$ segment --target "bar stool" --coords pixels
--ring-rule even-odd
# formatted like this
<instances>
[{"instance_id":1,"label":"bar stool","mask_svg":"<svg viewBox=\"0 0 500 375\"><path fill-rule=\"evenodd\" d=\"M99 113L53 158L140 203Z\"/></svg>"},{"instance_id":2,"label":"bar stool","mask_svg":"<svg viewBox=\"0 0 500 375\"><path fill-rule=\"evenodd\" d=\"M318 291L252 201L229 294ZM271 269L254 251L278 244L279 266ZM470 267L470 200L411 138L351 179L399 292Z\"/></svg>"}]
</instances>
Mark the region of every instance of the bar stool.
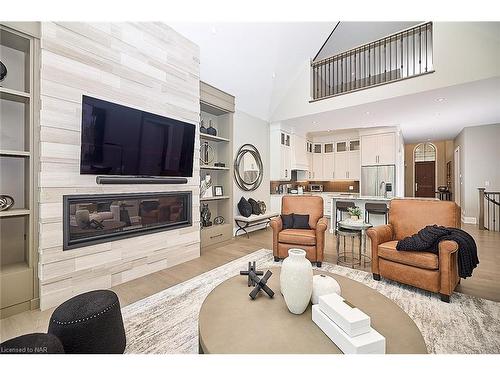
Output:
<instances>
[{"instance_id":1,"label":"bar stool","mask_svg":"<svg viewBox=\"0 0 500 375\"><path fill-rule=\"evenodd\" d=\"M385 224L389 223L388 222L388 208L386 204L384 203L366 203L365 206L365 222L368 223L370 222L370 214L379 215L384 215L385 219Z\"/></svg>"},{"instance_id":2,"label":"bar stool","mask_svg":"<svg viewBox=\"0 0 500 375\"><path fill-rule=\"evenodd\" d=\"M355 203L351 201L337 201L336 203L336 207L335 218L336 222L335 229L339 228L338 227L337 223L342 220L343 220L342 213L344 212L348 212L348 208L352 208L355 207Z\"/></svg>"},{"instance_id":3,"label":"bar stool","mask_svg":"<svg viewBox=\"0 0 500 375\"><path fill-rule=\"evenodd\" d=\"M337 260L337 264L349 266L353 268L358 265L361 265L361 261L362 257L361 252L361 231L356 230L352 230L341 228L336 230L336 242ZM351 254L349 259L346 247L345 238L351 238ZM355 248L354 241L357 237L359 240L358 258L355 257ZM340 251L340 237L344 238L343 239L343 252Z\"/></svg>"}]
</instances>

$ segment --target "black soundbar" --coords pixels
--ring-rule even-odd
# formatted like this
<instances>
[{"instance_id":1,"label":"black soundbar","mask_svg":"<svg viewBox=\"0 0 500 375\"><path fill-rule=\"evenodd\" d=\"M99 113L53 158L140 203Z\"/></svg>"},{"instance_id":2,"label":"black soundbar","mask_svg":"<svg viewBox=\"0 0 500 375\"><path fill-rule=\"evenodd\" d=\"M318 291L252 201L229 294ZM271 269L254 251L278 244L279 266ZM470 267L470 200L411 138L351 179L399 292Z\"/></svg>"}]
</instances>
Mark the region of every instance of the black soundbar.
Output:
<instances>
[{"instance_id":1,"label":"black soundbar","mask_svg":"<svg viewBox=\"0 0 500 375\"><path fill-rule=\"evenodd\" d=\"M187 178L183 177L142 177L108 176L96 176L96 183L99 184L187 184Z\"/></svg>"}]
</instances>

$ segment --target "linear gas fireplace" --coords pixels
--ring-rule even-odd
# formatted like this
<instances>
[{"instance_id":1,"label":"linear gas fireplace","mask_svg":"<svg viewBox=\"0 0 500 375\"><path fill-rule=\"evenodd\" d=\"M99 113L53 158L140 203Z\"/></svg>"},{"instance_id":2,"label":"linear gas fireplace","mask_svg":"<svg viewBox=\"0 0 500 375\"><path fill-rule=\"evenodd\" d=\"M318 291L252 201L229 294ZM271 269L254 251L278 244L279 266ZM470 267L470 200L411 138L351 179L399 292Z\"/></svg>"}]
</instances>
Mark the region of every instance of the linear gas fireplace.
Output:
<instances>
[{"instance_id":1,"label":"linear gas fireplace","mask_svg":"<svg viewBox=\"0 0 500 375\"><path fill-rule=\"evenodd\" d=\"M192 192L181 192L126 194L68 195L63 197L64 244L63 249L67 250L100 243L162 231L176 229L192 225Z\"/></svg>"}]
</instances>

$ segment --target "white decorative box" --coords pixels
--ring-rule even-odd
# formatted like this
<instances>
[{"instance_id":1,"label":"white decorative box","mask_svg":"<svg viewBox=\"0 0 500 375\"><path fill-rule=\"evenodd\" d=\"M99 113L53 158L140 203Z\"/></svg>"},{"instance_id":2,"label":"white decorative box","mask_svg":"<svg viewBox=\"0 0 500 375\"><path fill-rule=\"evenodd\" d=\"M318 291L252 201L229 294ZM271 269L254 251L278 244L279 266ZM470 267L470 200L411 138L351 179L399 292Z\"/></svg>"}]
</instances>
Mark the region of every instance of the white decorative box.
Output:
<instances>
[{"instance_id":1,"label":"white decorative box","mask_svg":"<svg viewBox=\"0 0 500 375\"><path fill-rule=\"evenodd\" d=\"M319 297L319 306L322 312L326 315L350 336L352 337L369 332L371 328L371 321L369 316L357 308L350 305L340 296L335 293L324 295Z\"/></svg>"},{"instance_id":2,"label":"white decorative box","mask_svg":"<svg viewBox=\"0 0 500 375\"><path fill-rule=\"evenodd\" d=\"M312 305L312 319L318 326L335 344L344 354L385 354L385 338L372 328L371 327L369 332L353 337L351 337L346 333L322 312L319 305Z\"/></svg>"}]
</instances>

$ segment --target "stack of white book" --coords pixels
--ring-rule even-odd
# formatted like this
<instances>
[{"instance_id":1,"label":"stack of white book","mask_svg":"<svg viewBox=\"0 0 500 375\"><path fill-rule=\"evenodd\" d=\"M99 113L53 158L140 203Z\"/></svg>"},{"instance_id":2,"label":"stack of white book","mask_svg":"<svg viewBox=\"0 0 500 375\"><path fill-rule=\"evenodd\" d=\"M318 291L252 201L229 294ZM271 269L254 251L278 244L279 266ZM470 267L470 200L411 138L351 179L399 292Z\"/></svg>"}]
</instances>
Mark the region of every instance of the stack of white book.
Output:
<instances>
[{"instance_id":1,"label":"stack of white book","mask_svg":"<svg viewBox=\"0 0 500 375\"><path fill-rule=\"evenodd\" d=\"M351 305L336 293L333 293L319 297L319 303L312 306L312 319L319 327L335 344L340 350L346 354L385 354L385 338L370 326L370 317L357 308Z\"/></svg>"}]
</instances>

